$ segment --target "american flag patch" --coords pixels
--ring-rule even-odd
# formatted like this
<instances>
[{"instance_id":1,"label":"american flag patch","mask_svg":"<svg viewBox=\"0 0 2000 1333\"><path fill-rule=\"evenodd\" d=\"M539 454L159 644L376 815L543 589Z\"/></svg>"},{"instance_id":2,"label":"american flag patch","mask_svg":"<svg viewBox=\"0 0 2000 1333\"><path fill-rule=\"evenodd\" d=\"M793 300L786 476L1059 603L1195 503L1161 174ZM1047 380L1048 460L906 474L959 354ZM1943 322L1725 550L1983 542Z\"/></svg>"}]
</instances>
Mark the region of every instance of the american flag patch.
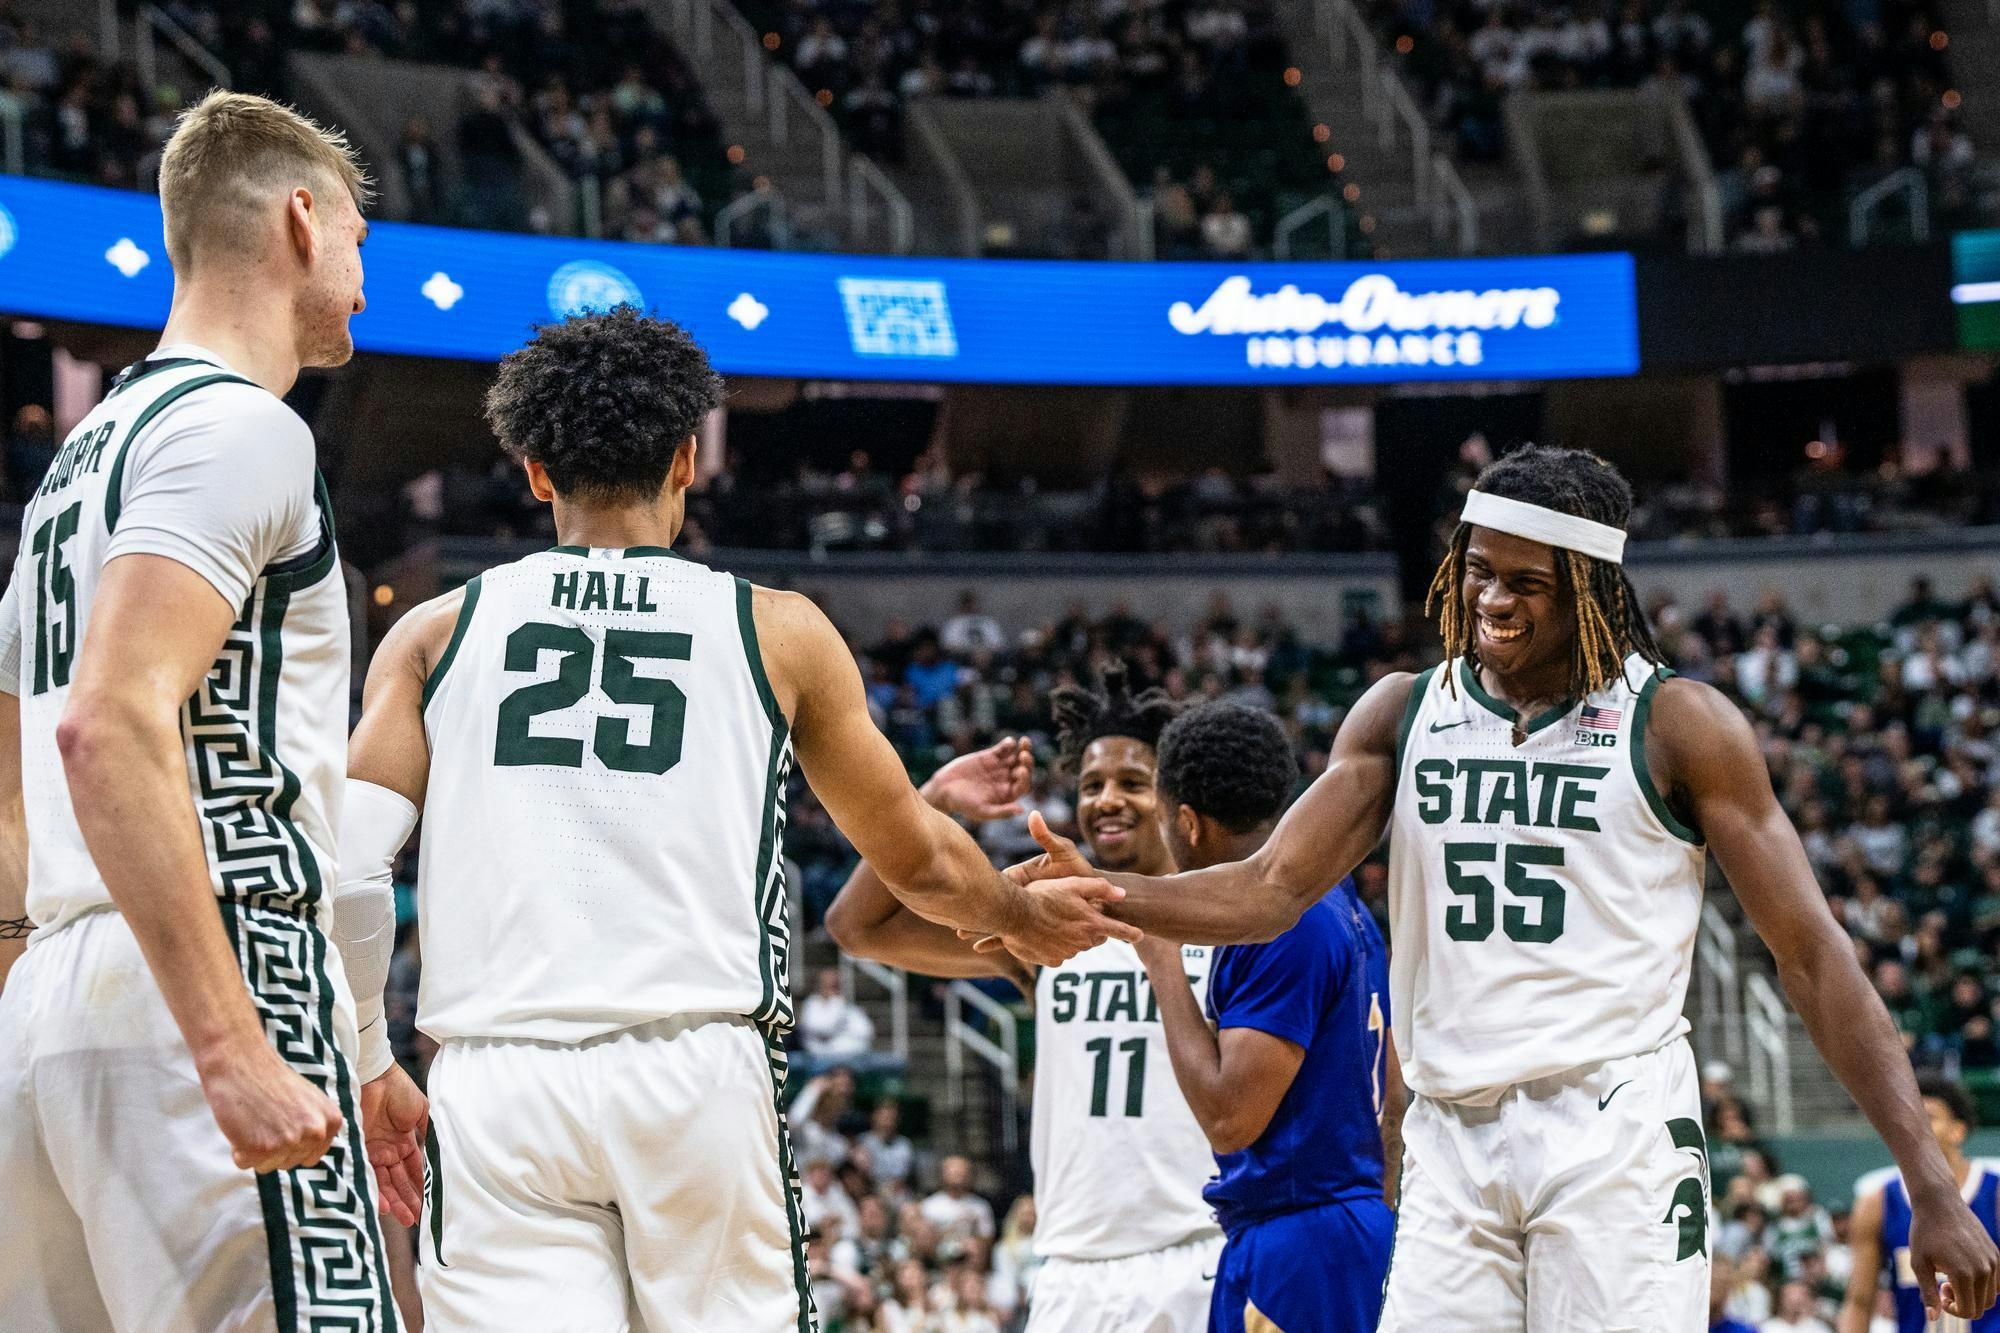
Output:
<instances>
[{"instance_id":1,"label":"american flag patch","mask_svg":"<svg viewBox=\"0 0 2000 1333\"><path fill-rule=\"evenodd\" d=\"M1610 732L1617 730L1622 720L1622 710L1592 706L1585 706L1580 713L1579 725L1585 729Z\"/></svg>"}]
</instances>

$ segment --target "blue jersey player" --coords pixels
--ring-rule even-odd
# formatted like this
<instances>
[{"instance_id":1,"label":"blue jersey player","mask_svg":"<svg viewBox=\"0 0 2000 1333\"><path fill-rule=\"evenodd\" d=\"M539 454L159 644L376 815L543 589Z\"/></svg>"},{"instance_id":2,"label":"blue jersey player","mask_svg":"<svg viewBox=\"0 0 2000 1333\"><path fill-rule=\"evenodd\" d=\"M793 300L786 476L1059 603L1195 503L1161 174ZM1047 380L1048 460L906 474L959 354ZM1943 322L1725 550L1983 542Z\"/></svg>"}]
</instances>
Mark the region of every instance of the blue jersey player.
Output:
<instances>
[{"instance_id":1,"label":"blue jersey player","mask_svg":"<svg viewBox=\"0 0 2000 1333\"><path fill-rule=\"evenodd\" d=\"M1878 1297L1877 1275L1883 1278L1892 1297L1898 1333L2000 1333L2000 1307L1969 1322L1950 1316L1929 1324L1919 1282L1924 1279L1912 1270L1910 1259L1911 1206L1901 1175L1891 1172L1874 1188L1864 1187L1856 1200L1850 1227L1853 1267L1847 1297L1839 1317L1839 1333L1868 1333ZM1977 1120L1973 1103L1963 1087L1946 1079L1926 1076L1917 1081L1933 1134L1973 1214L1990 1235L2000 1239L2000 1218L1995 1215L2000 1203L2000 1178L1982 1161L1966 1158L1963 1148Z\"/></svg>"},{"instance_id":2,"label":"blue jersey player","mask_svg":"<svg viewBox=\"0 0 2000 1333\"><path fill-rule=\"evenodd\" d=\"M1210 1333L1367 1333L1378 1324L1393 1235L1393 1215L1385 1198L1385 1127L1399 1124L1402 1096L1389 1035L1386 949L1372 919L1345 880L1274 941L1218 948L1211 967L1207 1016L1196 1003L1184 974L1180 945L1150 939L1138 946L1155 991L1176 1078L1216 1155L1218 1174L1204 1191L1227 1237L1216 1275L1209 1315ZM1290 745L1275 717L1243 706L1215 702L1187 711L1160 736L1156 782L1166 842L1183 870L1241 859L1263 844L1285 806L1297 776Z\"/></svg>"}]
</instances>

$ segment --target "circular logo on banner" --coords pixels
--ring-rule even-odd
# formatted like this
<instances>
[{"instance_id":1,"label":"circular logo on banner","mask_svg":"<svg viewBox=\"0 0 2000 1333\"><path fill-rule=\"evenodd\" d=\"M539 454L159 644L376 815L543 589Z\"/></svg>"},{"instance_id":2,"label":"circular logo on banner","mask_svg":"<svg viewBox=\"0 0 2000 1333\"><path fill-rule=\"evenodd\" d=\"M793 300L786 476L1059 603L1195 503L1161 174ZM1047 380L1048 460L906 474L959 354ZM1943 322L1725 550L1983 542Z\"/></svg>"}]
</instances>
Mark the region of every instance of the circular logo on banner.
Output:
<instances>
[{"instance_id":1,"label":"circular logo on banner","mask_svg":"<svg viewBox=\"0 0 2000 1333\"><path fill-rule=\"evenodd\" d=\"M14 218L4 206L0 206L0 257L4 257L15 245L18 233Z\"/></svg>"},{"instance_id":2,"label":"circular logo on banner","mask_svg":"<svg viewBox=\"0 0 2000 1333\"><path fill-rule=\"evenodd\" d=\"M567 263L554 272L548 286L548 306L558 319L589 311L602 311L621 304L641 305L644 296L635 283L619 269L598 261L584 260Z\"/></svg>"}]
</instances>

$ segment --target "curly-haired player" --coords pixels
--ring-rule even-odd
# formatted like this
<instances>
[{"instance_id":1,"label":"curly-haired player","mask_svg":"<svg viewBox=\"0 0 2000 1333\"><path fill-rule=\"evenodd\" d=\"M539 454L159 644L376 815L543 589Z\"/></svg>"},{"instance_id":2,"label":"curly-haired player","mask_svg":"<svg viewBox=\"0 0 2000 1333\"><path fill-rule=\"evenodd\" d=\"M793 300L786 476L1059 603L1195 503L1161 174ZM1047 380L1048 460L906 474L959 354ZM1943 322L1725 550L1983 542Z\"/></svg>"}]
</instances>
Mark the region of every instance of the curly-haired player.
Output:
<instances>
[{"instance_id":1,"label":"curly-haired player","mask_svg":"<svg viewBox=\"0 0 2000 1333\"><path fill-rule=\"evenodd\" d=\"M895 904L864 862L829 911L827 926L843 949L932 976L1012 975L1035 992L1036 1050L1031 1151L1037 1209L1036 1250L1047 1259L1035 1285L1029 1327L1035 1333L1194 1333L1205 1328L1222 1237L1201 1192L1214 1167L1208 1144L1176 1082L1148 975L1132 944L1114 940L1028 978L1005 954L986 954ZM1064 686L1050 700L1058 727L1058 763L1077 774L1077 823L1099 864L1147 875L1173 869L1157 817L1156 744L1175 710L1163 691L1131 692L1124 671L1114 668L1097 690ZM1017 813L1030 765L1024 744L1012 741L947 766L923 790L938 807L978 819ZM1209 949L1175 947L1187 985L1205 992Z\"/></svg>"},{"instance_id":2,"label":"curly-haired player","mask_svg":"<svg viewBox=\"0 0 2000 1333\"><path fill-rule=\"evenodd\" d=\"M793 756L837 823L904 899L942 922L998 919L1021 957L1051 963L1128 931L1101 916L1102 881L1026 893L996 873L966 833L918 799L896 754L870 721L854 659L824 616L801 596L764 589L673 555L702 419L723 393L704 353L680 327L622 308L552 324L501 363L488 418L539 499L552 504L560 546L488 572L400 621L375 656L351 753L341 850L343 880L380 886L424 806L419 916L425 965L416 1023L442 1046L433 1066L423 1295L428 1328L627 1328L628 1307L650 1329L807 1330L813 1323L790 1153L774 1099L785 1069L787 914L782 865L783 792Z\"/></svg>"},{"instance_id":3,"label":"curly-haired player","mask_svg":"<svg viewBox=\"0 0 2000 1333\"><path fill-rule=\"evenodd\" d=\"M1610 463L1582 451L1526 447L1481 473L1433 590L1450 656L1439 666L1378 681L1345 720L1328 767L1259 850L1239 861L1165 878L1111 875L1128 893L1114 913L1166 938L1215 943L1271 938L1390 834L1393 1030L1411 1091L1397 1234L1381 1326L1385 1333L1673 1333L1702 1326L1709 1292L1705 1139L1683 1005L1710 852L1775 958L1781 981L1823 1055L1886 1141L1909 1189L1913 1283L1927 1305L1969 1319L1993 1305L2000 1253L1968 1209L1932 1136L1902 1044L1816 884L1797 835L1776 802L1756 739L1742 713L1717 691L1662 669L1622 566L1631 490ZM1051 874L1083 873L1075 853L1037 824Z\"/></svg>"},{"instance_id":4,"label":"curly-haired player","mask_svg":"<svg viewBox=\"0 0 2000 1333\"><path fill-rule=\"evenodd\" d=\"M1210 1333L1256 1333L1274 1328L1339 1333L1373 1333L1379 1317L1394 1225L1385 1187L1385 1158L1395 1157L1404 1097L1388 1028L1387 951L1375 923L1344 880L1272 942L1219 947L1211 958L1206 1013L1183 977L1180 945L1150 937L1136 946L1154 984L1176 1078L1213 1149L1218 1173L1204 1191L1227 1235L1211 1302ZM1177 866L1186 870L1241 859L1267 841L1292 794L1298 772L1289 738L1271 713L1228 702L1209 702L1182 713L1166 728L1157 747L1160 817Z\"/></svg>"}]
</instances>

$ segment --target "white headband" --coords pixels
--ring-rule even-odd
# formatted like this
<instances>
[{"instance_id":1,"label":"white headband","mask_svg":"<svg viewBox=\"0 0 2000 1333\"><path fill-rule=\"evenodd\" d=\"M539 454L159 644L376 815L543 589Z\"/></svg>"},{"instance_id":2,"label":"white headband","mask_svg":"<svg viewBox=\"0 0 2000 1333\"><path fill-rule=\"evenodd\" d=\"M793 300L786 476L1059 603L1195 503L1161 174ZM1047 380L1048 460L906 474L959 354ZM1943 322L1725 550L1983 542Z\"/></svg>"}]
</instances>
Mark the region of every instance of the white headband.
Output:
<instances>
[{"instance_id":1,"label":"white headband","mask_svg":"<svg viewBox=\"0 0 2000 1333\"><path fill-rule=\"evenodd\" d=\"M1529 503L1474 490L1468 493L1461 517L1461 521L1577 552L1613 564L1621 564L1627 535L1619 528Z\"/></svg>"}]
</instances>

